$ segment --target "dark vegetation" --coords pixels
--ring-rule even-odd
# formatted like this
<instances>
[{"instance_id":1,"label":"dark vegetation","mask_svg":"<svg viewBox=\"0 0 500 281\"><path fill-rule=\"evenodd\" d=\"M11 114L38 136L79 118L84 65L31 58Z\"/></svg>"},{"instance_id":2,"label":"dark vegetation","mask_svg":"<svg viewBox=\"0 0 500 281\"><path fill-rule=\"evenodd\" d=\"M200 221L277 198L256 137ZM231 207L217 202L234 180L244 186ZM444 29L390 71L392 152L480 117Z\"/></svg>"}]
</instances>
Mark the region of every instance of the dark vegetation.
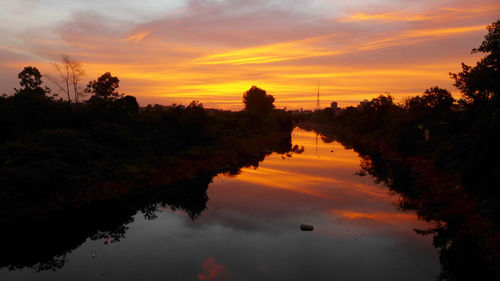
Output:
<instances>
[{"instance_id":1,"label":"dark vegetation","mask_svg":"<svg viewBox=\"0 0 500 281\"><path fill-rule=\"evenodd\" d=\"M2 250L0 257L0 268L18 269L28 267L32 268L37 271L56 270L64 266L67 262L66 255L78 247L88 239L95 240L104 240L105 244L118 242L126 237L128 225L134 221L134 216L139 212L148 220L155 219L163 209L180 210L187 213L192 220L196 219L206 208L206 204L208 200L207 189L213 178L219 173L235 174L244 166L258 167L260 161L272 152L282 153L290 156L291 152L301 153L297 147L292 147L290 135L283 134L265 138L266 145L261 144L255 151L245 150L248 154L242 159L235 159L223 154L219 156L213 156L219 159L210 161L205 158L201 161L175 161L182 166L166 171L164 179L168 179L172 172L180 174L174 183L168 184L160 182L155 186L148 186L147 190L132 190L134 196L119 196L115 194L106 200L93 199L92 204L86 204L79 207L67 208L65 212L57 212L44 219L28 223L24 221L2 224L9 230L0 232L0 246ZM102 184L101 188L105 189L110 188ZM258 142L265 140L259 137ZM196 165L194 167L185 165Z\"/></svg>"},{"instance_id":2,"label":"dark vegetation","mask_svg":"<svg viewBox=\"0 0 500 281\"><path fill-rule=\"evenodd\" d=\"M245 109L239 112L206 109L196 100L187 106L179 105L163 106L157 105L140 108L135 98L118 92L119 80L108 72L88 84L84 92L92 96L85 102L56 99L49 89L42 86L42 76L36 67L26 67L19 75L21 89L16 89L13 95L0 97L0 119L2 131L0 138L0 221L5 231L0 232L0 244L3 252L0 259L0 267L17 268L32 267L38 270L58 269L65 264L65 255L83 243L87 238L117 241L124 237L127 227L138 210L151 220L161 208L182 209L194 220L206 208L207 188L213 177L220 173L237 174L242 167L251 166L257 167L267 154L275 152L290 156L291 152L301 153L299 149L291 146L292 117L287 111L274 109L274 98L255 86L244 94ZM75 87L74 96L80 96Z\"/></svg>"},{"instance_id":3,"label":"dark vegetation","mask_svg":"<svg viewBox=\"0 0 500 281\"><path fill-rule=\"evenodd\" d=\"M488 27L489 32L481 46L472 52L485 52L485 57L474 66L462 65L462 72L450 75L455 85L463 94L461 99L456 102L447 90L436 87L432 87L419 96L409 98L402 104L396 105L390 95L382 95L369 101L362 102L357 108L349 107L339 112L329 108L306 115L296 116L302 127L316 130L327 139L335 139L359 152L363 159L361 175L371 174L377 181L383 182L391 189L401 194L401 209L414 209L422 219L435 222L436 228L416 231L423 234L434 234L434 245L439 249L442 266L441 280L500 280L500 147L500 19Z\"/></svg>"},{"instance_id":4,"label":"dark vegetation","mask_svg":"<svg viewBox=\"0 0 500 281\"><path fill-rule=\"evenodd\" d=\"M73 103L54 98L46 87L42 87L42 76L35 67L26 67L19 75L21 87L13 95L0 97L0 119L2 131L0 138L0 222L19 224L48 219L63 211L83 208L87 205L120 198L141 196L155 188L165 188L175 183L205 175L214 175L220 172L237 173L240 167L247 165L257 165L264 155L274 150L283 153L290 151L290 134L293 124L290 114L282 110L274 109L272 96L254 86L244 95L245 109L239 112L206 109L196 100L187 106L180 105L162 106L157 105L140 108L135 98L118 92L119 80L108 72L97 79L88 83L85 92L91 95L87 102ZM280 145L284 140L285 146Z\"/></svg>"},{"instance_id":5,"label":"dark vegetation","mask_svg":"<svg viewBox=\"0 0 500 281\"><path fill-rule=\"evenodd\" d=\"M11 270L29 267L39 271L60 269L67 263L66 255L89 239L94 240L103 239L105 244L118 242L126 236L128 225L134 221L134 216L139 212L148 220L156 219L158 212L164 208L185 211L193 220L205 210L208 198L206 193L208 185L213 177L209 175L203 175L186 181L172 185L167 188L155 189L141 196L118 198L112 200L96 202L80 209L72 209L64 214L59 214L40 222L17 224L8 231L0 233L0 244L3 253L0 257L0 268L7 268Z\"/></svg>"}]
</instances>

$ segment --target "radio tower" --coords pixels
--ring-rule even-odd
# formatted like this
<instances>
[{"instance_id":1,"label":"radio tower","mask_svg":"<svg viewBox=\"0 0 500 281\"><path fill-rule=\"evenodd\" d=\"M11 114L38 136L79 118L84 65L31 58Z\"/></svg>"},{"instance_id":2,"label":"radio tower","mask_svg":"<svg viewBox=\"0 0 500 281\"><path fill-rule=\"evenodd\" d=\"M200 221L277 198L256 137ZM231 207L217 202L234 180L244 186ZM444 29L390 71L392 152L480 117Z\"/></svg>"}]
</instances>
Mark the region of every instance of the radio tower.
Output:
<instances>
[{"instance_id":1,"label":"radio tower","mask_svg":"<svg viewBox=\"0 0 500 281\"><path fill-rule=\"evenodd\" d=\"M318 87L317 94L316 109L318 110L320 109L320 105L319 90L319 80L318 83Z\"/></svg>"}]
</instances>

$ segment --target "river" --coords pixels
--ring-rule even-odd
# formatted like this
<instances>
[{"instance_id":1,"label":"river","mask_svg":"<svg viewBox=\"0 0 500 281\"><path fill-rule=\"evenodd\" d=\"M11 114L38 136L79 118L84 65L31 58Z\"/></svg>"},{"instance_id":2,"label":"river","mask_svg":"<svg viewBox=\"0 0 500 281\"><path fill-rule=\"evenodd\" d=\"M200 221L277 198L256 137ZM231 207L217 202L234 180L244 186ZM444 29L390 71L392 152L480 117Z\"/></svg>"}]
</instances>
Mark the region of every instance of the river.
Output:
<instances>
[{"instance_id":1,"label":"river","mask_svg":"<svg viewBox=\"0 0 500 281\"><path fill-rule=\"evenodd\" d=\"M429 224L418 219L415 213L398 209L399 196L367 176L355 175L360 169L360 157L351 149L347 149L337 142L326 143L313 132L297 129L293 130L292 143L304 147L304 152L289 155L271 154L256 168L243 168L237 176L218 175L208 187L206 209L194 218L184 211L164 208L152 217L137 212L125 226L123 238L114 240L110 237L88 238L80 245L63 256L64 265L53 270L37 270L27 267L10 270L6 268L0 269L0 280L10 281L23 280L274 280L435 280L440 270L438 254L432 244L432 237L417 234L413 229L427 229ZM300 231L300 224L314 225L314 231ZM58 240L64 243L65 236Z\"/></svg>"}]
</instances>

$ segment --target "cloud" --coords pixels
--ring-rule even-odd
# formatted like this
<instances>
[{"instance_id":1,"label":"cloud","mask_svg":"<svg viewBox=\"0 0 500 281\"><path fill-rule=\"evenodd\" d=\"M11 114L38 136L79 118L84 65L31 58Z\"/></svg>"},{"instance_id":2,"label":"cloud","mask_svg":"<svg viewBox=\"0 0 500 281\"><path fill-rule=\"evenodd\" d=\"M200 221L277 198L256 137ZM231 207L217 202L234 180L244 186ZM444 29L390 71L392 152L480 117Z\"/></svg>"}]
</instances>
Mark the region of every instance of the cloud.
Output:
<instances>
[{"instance_id":1,"label":"cloud","mask_svg":"<svg viewBox=\"0 0 500 281\"><path fill-rule=\"evenodd\" d=\"M337 56L339 55L402 45L415 44L419 41L433 39L437 37L441 37L484 30L486 26L480 25L478 26L468 26L444 28L407 30L387 37L376 38L371 41L351 45L347 44L336 47L331 46L330 41L333 41L339 35L334 34L294 41L234 50L224 53L205 56L195 60L194 63L203 64L232 64L236 65L272 63L281 61L323 56Z\"/></svg>"},{"instance_id":2,"label":"cloud","mask_svg":"<svg viewBox=\"0 0 500 281\"><path fill-rule=\"evenodd\" d=\"M148 31L144 32L143 32L135 34L130 36L125 40L130 41L136 42L136 43L140 41L150 34L152 32L146 32Z\"/></svg>"},{"instance_id":3,"label":"cloud","mask_svg":"<svg viewBox=\"0 0 500 281\"><path fill-rule=\"evenodd\" d=\"M366 12L354 11L348 16L337 18L333 21L354 23L355 22L364 22L362 21L389 23L396 22L442 22L451 20L456 21L461 19L474 18L485 16L498 14L500 7L498 4L493 4L485 2L487 3L477 5L460 7L443 6L436 8L432 8L428 6L426 10L422 11L404 10L391 10L390 7L388 11L378 12Z\"/></svg>"},{"instance_id":4,"label":"cloud","mask_svg":"<svg viewBox=\"0 0 500 281\"><path fill-rule=\"evenodd\" d=\"M339 20L345 22L371 21L382 21L386 22L403 21L417 21L432 20L437 18L432 16L427 16L420 14L407 14L403 12L397 11L399 12L390 12L375 14L369 14L360 12L352 15L347 18Z\"/></svg>"},{"instance_id":5,"label":"cloud","mask_svg":"<svg viewBox=\"0 0 500 281\"><path fill-rule=\"evenodd\" d=\"M319 56L335 55L340 53L340 51L329 50L321 46L321 41L335 37L333 34L314 38L309 38L288 42L279 43L254 47L235 50L225 53L210 55L196 59L193 63L206 64L233 64L237 65L246 64L255 64L270 63L288 60L305 58Z\"/></svg>"},{"instance_id":6,"label":"cloud","mask_svg":"<svg viewBox=\"0 0 500 281\"><path fill-rule=\"evenodd\" d=\"M472 6L469 2L417 1L386 1L383 6L374 6L371 1L304 1L258 0L254 1L232 0L192 0L170 6L151 0L146 3L147 7L137 6L138 16L127 17L136 5L132 1L124 0L114 4L117 8L116 13L107 13L109 5L98 11L91 5L69 1L62 4L66 9L58 9L55 0L44 0L44 6L32 1L33 8L25 17L41 19L38 24L8 16L18 27L10 29L0 26L0 36L6 38L0 45L4 57L9 57L9 68L16 67L20 69L27 64L43 66L67 54L82 62L90 80L108 71L121 78L121 90L136 96L141 104L152 102L164 103L172 101L186 103L195 98L208 106L233 109L241 109L241 94L252 85L261 86L276 97L278 106L313 108L315 104L314 96L316 84L320 80L323 100L339 100L342 107L387 91L398 97L419 93L431 85L451 87L447 72L458 70L461 61L472 62L478 58L470 55L470 50L479 45L486 31L484 26L496 19L500 5L491 0L479 0ZM17 6L9 2L8 10L15 10Z\"/></svg>"}]
</instances>

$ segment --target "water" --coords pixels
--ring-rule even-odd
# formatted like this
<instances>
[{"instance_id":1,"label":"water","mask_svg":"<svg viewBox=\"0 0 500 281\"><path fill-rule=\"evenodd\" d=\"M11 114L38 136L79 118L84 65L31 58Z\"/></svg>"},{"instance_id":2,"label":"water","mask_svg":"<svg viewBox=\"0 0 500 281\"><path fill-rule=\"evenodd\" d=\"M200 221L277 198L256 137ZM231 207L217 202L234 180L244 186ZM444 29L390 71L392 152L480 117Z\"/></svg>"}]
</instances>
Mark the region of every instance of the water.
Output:
<instances>
[{"instance_id":1,"label":"water","mask_svg":"<svg viewBox=\"0 0 500 281\"><path fill-rule=\"evenodd\" d=\"M296 129L293 133L293 144L304 145L304 152L290 156L274 154L267 157L257 169L244 168L238 176L218 175L209 186L207 208L194 221L183 211L166 208L157 214L157 218L148 221L140 211L133 216L133 221L128 223L124 238L110 243L110 238L88 239L65 256L66 263L60 269L37 272L30 267L11 271L5 268L0 270L0 280L435 280L440 270L438 256L429 236L417 235L412 229L426 229L428 224L419 220L414 213L401 211L398 207L399 196L390 192L383 186L374 184L372 178L355 175L359 168L360 159L356 152L345 148L339 143L325 143L314 133ZM314 225L314 232L304 232L298 228L304 223Z\"/></svg>"}]
</instances>

